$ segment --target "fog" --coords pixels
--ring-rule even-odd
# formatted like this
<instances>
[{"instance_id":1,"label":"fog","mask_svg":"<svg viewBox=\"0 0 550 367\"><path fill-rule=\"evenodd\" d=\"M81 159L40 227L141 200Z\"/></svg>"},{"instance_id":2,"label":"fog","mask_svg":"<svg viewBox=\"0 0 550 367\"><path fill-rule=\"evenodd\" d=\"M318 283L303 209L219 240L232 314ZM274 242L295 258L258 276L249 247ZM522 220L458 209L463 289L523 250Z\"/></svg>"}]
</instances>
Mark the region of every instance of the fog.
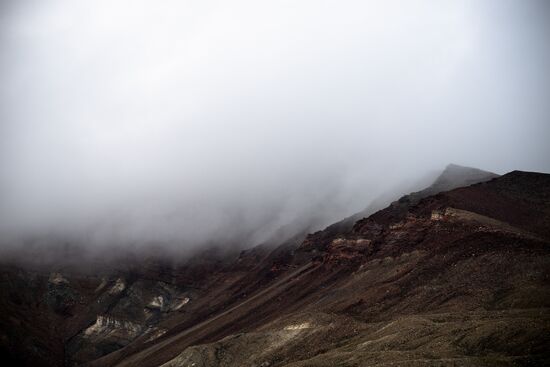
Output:
<instances>
[{"instance_id":1,"label":"fog","mask_svg":"<svg viewBox=\"0 0 550 367\"><path fill-rule=\"evenodd\" d=\"M4 243L23 238L67 237L94 245L163 243L188 248L208 243L250 245L271 239L280 227L318 229L362 209L382 194L418 189L430 175L452 162L504 174L513 169L550 172L550 4L545 1L238 1L72 1L3 1L0 8L0 237Z\"/></svg>"}]
</instances>

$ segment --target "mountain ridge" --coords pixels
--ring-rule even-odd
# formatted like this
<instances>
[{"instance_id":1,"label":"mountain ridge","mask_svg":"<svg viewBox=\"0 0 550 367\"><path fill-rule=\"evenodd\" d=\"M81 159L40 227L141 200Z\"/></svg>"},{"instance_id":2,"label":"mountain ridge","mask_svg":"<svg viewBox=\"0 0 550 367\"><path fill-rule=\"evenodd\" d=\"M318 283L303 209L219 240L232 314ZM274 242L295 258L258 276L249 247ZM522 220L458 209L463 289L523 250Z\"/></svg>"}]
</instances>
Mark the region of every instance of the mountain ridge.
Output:
<instances>
[{"instance_id":1,"label":"mountain ridge","mask_svg":"<svg viewBox=\"0 0 550 367\"><path fill-rule=\"evenodd\" d=\"M360 366L384 363L425 366L512 365L538 365L550 361L546 346L550 344L549 287L550 174L514 171L499 177L492 177L473 184L425 196L417 192L359 220L346 230L334 231L330 228L308 235L302 243L294 239L277 247L260 246L219 258L207 252L180 264L155 259L93 275L61 272L31 273L16 267L1 267L1 312L10 318L1 317L0 353L16 365L59 366L233 366Z\"/></svg>"}]
</instances>

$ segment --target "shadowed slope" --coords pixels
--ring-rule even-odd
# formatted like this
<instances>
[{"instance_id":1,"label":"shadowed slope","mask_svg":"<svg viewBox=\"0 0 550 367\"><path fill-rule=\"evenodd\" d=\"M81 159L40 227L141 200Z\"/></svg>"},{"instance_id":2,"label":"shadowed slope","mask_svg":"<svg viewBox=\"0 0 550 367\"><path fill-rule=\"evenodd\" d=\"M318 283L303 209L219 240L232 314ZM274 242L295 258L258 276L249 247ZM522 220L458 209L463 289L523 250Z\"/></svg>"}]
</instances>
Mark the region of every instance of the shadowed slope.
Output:
<instances>
[{"instance_id":1,"label":"shadowed slope","mask_svg":"<svg viewBox=\"0 0 550 367\"><path fill-rule=\"evenodd\" d=\"M337 363L344 366L387 365L445 366L538 364L548 362L550 288L548 284L550 257L545 224L548 220L550 175L514 172L495 180L425 198L397 217L391 207L357 223L353 230L329 239L325 235L323 245L311 244L316 238L311 235L295 253L311 255L311 268L284 276L250 298L232 307L229 315L225 313L200 326L204 333L216 336L187 340L188 330L120 360L120 366L142 365L153 366L173 358L166 366L202 365L207 366L331 366ZM211 344L185 349L187 345L207 342L232 333L236 334ZM517 207L520 202L533 206L531 211ZM478 200L486 195L487 201Z\"/></svg>"},{"instance_id":2,"label":"shadowed slope","mask_svg":"<svg viewBox=\"0 0 550 367\"><path fill-rule=\"evenodd\" d=\"M261 246L239 253L208 251L182 263L151 258L146 261L124 263L96 274L82 274L68 269L47 273L3 267L2 310L13 317L3 319L2 343L8 356L18 353L18 364L53 366L69 365L110 366L329 366L400 365L404 366L537 365L548 363L550 290L548 284L550 264L549 232L550 210L550 174L514 172L485 182L432 195L414 193L344 230L335 231L330 227L307 237L302 243L291 240L278 247ZM41 344L44 357L23 353Z\"/></svg>"}]
</instances>

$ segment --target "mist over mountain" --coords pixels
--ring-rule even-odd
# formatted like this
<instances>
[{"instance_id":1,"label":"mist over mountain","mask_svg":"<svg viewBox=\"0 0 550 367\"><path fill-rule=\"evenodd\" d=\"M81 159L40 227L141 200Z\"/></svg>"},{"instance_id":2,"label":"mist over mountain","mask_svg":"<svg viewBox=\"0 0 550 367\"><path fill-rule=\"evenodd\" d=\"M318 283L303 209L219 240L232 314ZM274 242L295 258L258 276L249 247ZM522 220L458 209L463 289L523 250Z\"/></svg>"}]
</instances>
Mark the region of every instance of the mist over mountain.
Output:
<instances>
[{"instance_id":1,"label":"mist over mountain","mask_svg":"<svg viewBox=\"0 0 550 367\"><path fill-rule=\"evenodd\" d=\"M236 1L229 3L203 1L175 2L96 1L93 5L70 1L2 1L0 44L0 230L2 242L56 238L84 241L92 245L163 243L181 248L223 242L251 245L268 240L283 228L299 221L316 230L359 211L383 195L403 194L428 186L414 182L452 162L485 169L501 174L515 169L549 171L549 81L548 4L543 1L507 2L492 1L449 3L431 1L337 2L276 2Z\"/></svg>"},{"instance_id":2,"label":"mist over mountain","mask_svg":"<svg viewBox=\"0 0 550 367\"><path fill-rule=\"evenodd\" d=\"M501 176L471 168L450 165L427 188L401 197L379 211L366 209L353 220L349 217L321 231L241 251L225 247L205 248L186 258L167 257L164 246L144 257L104 251L99 258L74 257L75 261L43 262L39 258L50 252L39 252L22 262L2 258L0 268L0 358L13 366L162 366L166 367L277 366L377 366L379 362L407 366L421 361L421 366L489 366L546 365L549 360L548 276L550 227L550 174L516 171ZM60 253L69 261L71 247Z\"/></svg>"},{"instance_id":3,"label":"mist over mountain","mask_svg":"<svg viewBox=\"0 0 550 367\"><path fill-rule=\"evenodd\" d=\"M12 367L383 367L550 366L550 2L545 0L384 0L274 0L162 0L0 0L0 364Z\"/></svg>"}]
</instances>

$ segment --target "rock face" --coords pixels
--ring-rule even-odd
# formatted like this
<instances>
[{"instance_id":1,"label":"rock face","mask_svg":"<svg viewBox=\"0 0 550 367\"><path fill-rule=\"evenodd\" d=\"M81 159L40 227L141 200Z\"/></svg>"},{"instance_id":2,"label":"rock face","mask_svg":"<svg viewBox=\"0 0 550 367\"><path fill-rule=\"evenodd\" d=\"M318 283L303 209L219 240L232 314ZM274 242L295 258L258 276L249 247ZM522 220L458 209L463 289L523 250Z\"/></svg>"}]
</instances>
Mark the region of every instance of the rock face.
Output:
<instances>
[{"instance_id":1,"label":"rock face","mask_svg":"<svg viewBox=\"0 0 550 367\"><path fill-rule=\"evenodd\" d=\"M475 172L461 184L476 183L466 187L455 186L454 180L439 179L426 191L414 193L349 226L332 227L310 235L300 244L284 243L276 248L261 246L240 253L200 254L180 264L154 259L86 274L67 270L33 270L2 266L0 336L2 359L14 365L53 366L282 366L533 366L550 364L550 175L515 171L498 178ZM452 166L446 171L463 170Z\"/></svg>"},{"instance_id":2,"label":"rock face","mask_svg":"<svg viewBox=\"0 0 550 367\"><path fill-rule=\"evenodd\" d=\"M397 212L406 213L409 207L416 204L423 198L456 188L468 186L479 183L488 181L497 177L497 174L469 167L460 166L455 164L449 164L441 173L430 186L420 191L410 193L391 203L392 212ZM334 237L341 233L345 233L351 230L357 221L369 216L381 209L386 205L380 206L380 200L375 200L375 202L360 212L353 215L329 226L324 230L317 234L328 237Z\"/></svg>"}]
</instances>

